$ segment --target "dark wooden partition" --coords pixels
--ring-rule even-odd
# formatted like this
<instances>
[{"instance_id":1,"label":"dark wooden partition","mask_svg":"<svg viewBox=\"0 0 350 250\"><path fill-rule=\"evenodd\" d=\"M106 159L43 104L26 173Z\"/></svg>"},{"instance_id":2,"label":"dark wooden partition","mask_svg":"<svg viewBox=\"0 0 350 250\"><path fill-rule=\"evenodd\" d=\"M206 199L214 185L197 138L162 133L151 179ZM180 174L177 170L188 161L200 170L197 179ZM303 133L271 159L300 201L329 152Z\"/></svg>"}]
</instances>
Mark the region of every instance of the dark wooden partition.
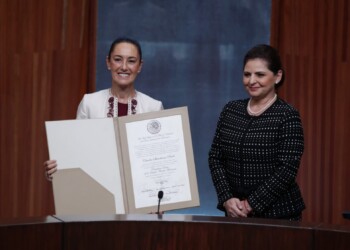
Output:
<instances>
[{"instance_id":1,"label":"dark wooden partition","mask_svg":"<svg viewBox=\"0 0 350 250\"><path fill-rule=\"evenodd\" d=\"M86 250L105 249L192 249L228 249L263 250L267 249L316 250L347 250L350 245L350 226L328 226L324 224L305 223L259 219L243 219L218 217L180 215L157 215L153 214L139 215L76 216L58 216L52 217L19 219L7 221L0 220L0 249L44 249L77 250L82 249Z\"/></svg>"},{"instance_id":2,"label":"dark wooden partition","mask_svg":"<svg viewBox=\"0 0 350 250\"><path fill-rule=\"evenodd\" d=\"M0 218L42 216L54 213L51 184L44 178L43 162L49 158L48 153L44 122L48 120L75 119L76 108L84 93L94 90L95 60L96 18L97 0L38 0L12 1L0 0L0 6L0 164Z\"/></svg>"},{"instance_id":3,"label":"dark wooden partition","mask_svg":"<svg viewBox=\"0 0 350 250\"><path fill-rule=\"evenodd\" d=\"M300 110L305 134L305 151L299 176L299 182L306 201L307 208L304 215L306 221L340 224L345 222L342 218L342 211L350 209L350 201L349 197L350 183L349 179L350 173L349 163L350 159L349 149L350 141L349 122L350 94L350 0L272 0L271 39L271 44L278 48L283 60L286 72L286 84L281 88L280 95Z\"/></svg>"}]
</instances>

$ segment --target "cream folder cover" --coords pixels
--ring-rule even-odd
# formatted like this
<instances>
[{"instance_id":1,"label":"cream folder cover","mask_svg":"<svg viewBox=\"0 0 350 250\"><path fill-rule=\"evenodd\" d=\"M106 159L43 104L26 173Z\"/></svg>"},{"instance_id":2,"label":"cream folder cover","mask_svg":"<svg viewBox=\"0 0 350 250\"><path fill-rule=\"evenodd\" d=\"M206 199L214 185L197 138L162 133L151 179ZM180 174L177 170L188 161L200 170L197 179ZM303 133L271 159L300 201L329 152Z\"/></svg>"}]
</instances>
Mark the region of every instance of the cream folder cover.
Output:
<instances>
[{"instance_id":1,"label":"cream folder cover","mask_svg":"<svg viewBox=\"0 0 350 250\"><path fill-rule=\"evenodd\" d=\"M82 170L84 174L88 175L100 185L105 190L111 193L114 197L115 213L124 215L125 211L121 177L119 171L118 149L114 124L113 119L90 119L88 120L76 120L54 121L46 122L47 137L48 141L50 159L56 159L58 164L58 171L77 168ZM63 189L68 183L66 178L62 177L53 182L54 190ZM83 203L83 200L79 201L85 197L83 192L79 195L75 190L70 190L76 193L77 203ZM65 201L61 199L57 201L57 196L58 192L54 192L55 203ZM80 183L80 179L76 179L76 183ZM55 214L61 214L59 209ZM77 175L81 179L83 175ZM83 208L81 213L85 213ZM62 175L64 173L57 173Z\"/></svg>"}]
</instances>

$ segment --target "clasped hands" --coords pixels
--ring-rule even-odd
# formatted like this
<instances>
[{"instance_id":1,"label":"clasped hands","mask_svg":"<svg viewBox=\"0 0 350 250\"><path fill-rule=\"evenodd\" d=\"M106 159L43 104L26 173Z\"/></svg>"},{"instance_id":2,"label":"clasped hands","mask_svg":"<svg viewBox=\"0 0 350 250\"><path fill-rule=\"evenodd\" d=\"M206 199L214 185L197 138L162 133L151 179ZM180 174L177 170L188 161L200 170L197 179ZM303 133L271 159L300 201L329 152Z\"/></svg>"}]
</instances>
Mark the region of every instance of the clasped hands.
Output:
<instances>
[{"instance_id":1,"label":"clasped hands","mask_svg":"<svg viewBox=\"0 0 350 250\"><path fill-rule=\"evenodd\" d=\"M223 203L227 213L227 216L232 217L247 217L248 215L252 210L247 200L240 200L236 198L232 198Z\"/></svg>"}]
</instances>

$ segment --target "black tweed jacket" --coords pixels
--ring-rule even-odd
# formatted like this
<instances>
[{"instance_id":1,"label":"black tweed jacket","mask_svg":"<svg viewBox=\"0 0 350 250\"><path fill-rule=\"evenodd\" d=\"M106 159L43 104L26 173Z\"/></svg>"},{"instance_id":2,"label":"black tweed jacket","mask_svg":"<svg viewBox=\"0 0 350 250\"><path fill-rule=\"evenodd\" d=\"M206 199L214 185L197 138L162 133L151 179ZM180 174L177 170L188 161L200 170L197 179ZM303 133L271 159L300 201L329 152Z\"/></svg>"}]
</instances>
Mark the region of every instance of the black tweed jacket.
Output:
<instances>
[{"instance_id":1,"label":"black tweed jacket","mask_svg":"<svg viewBox=\"0 0 350 250\"><path fill-rule=\"evenodd\" d=\"M252 216L270 218L290 218L300 214L305 206L296 178L304 148L303 129L298 111L279 97L274 104L258 117L250 116L246 111L248 99L236 101L232 101L225 105L218 122L217 128L209 154L209 165L213 182L218 196L218 209L225 211L223 205L225 201L233 197L241 199L247 199L253 210Z\"/></svg>"}]
</instances>

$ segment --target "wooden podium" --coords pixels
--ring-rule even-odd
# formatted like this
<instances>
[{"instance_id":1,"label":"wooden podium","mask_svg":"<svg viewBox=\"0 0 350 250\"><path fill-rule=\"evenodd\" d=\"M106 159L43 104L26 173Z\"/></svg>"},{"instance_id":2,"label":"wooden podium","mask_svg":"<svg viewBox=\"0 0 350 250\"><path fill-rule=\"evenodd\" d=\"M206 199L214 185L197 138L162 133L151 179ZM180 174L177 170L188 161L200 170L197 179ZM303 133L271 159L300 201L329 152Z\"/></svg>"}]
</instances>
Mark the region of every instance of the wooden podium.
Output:
<instances>
[{"instance_id":1,"label":"wooden podium","mask_svg":"<svg viewBox=\"0 0 350 250\"><path fill-rule=\"evenodd\" d=\"M192 215L183 215L130 214L126 215L70 216L59 216L53 217L0 220L0 249L48 249L73 250L118 249L165 249L169 250L188 249L224 249L265 250L269 249L298 250L348 250L350 245L350 225L328 225L316 223L307 223L260 219L243 219Z\"/></svg>"}]
</instances>

